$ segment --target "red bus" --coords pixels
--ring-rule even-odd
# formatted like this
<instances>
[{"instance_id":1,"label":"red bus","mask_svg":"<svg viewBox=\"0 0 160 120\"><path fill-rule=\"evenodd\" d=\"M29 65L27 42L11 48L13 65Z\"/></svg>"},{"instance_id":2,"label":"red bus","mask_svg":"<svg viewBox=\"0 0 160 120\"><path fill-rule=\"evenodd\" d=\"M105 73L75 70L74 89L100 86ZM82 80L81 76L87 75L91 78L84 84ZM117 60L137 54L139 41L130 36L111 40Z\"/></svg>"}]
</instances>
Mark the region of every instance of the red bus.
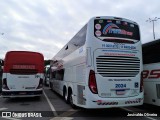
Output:
<instances>
[{"instance_id":1,"label":"red bus","mask_svg":"<svg viewBox=\"0 0 160 120\"><path fill-rule=\"evenodd\" d=\"M43 85L43 79L44 73L43 75L44 65L44 58L42 54L37 52L21 51L10 51L6 53L4 64L4 68L2 78L2 96L5 97L23 97L36 96L40 96L42 95Z\"/></svg>"}]
</instances>

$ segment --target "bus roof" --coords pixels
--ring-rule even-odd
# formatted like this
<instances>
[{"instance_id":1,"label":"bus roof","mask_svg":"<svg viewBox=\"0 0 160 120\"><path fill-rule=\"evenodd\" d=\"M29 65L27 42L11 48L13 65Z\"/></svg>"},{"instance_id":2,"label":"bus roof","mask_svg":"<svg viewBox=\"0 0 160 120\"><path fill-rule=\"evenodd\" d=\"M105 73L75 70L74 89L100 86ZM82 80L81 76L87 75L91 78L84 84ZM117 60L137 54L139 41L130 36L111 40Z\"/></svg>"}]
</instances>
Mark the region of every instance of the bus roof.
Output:
<instances>
[{"instance_id":1,"label":"bus roof","mask_svg":"<svg viewBox=\"0 0 160 120\"><path fill-rule=\"evenodd\" d=\"M121 17L109 16L98 16L90 18L93 19L105 19L116 20L125 21L138 25L137 22L133 21L132 20Z\"/></svg>"}]
</instances>

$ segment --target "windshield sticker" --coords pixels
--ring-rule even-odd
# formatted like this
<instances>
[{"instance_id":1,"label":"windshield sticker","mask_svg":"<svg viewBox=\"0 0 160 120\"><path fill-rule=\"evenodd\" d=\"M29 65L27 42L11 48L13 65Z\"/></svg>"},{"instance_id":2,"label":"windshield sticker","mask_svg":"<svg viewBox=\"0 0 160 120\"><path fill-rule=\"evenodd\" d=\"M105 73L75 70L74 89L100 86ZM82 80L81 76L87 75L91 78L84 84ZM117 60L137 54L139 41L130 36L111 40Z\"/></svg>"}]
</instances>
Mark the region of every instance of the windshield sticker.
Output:
<instances>
[{"instance_id":1,"label":"windshield sticker","mask_svg":"<svg viewBox=\"0 0 160 120\"><path fill-rule=\"evenodd\" d=\"M95 27L97 30L101 29L101 25L100 24L96 24Z\"/></svg>"},{"instance_id":2,"label":"windshield sticker","mask_svg":"<svg viewBox=\"0 0 160 120\"><path fill-rule=\"evenodd\" d=\"M101 36L102 32L101 34L101 31L97 30L95 33L96 36Z\"/></svg>"},{"instance_id":3,"label":"windshield sticker","mask_svg":"<svg viewBox=\"0 0 160 120\"><path fill-rule=\"evenodd\" d=\"M133 32L130 32L123 29L120 29L117 25L112 23L109 23L104 27L103 32L104 35L111 34L118 34L132 36L133 34Z\"/></svg>"}]
</instances>

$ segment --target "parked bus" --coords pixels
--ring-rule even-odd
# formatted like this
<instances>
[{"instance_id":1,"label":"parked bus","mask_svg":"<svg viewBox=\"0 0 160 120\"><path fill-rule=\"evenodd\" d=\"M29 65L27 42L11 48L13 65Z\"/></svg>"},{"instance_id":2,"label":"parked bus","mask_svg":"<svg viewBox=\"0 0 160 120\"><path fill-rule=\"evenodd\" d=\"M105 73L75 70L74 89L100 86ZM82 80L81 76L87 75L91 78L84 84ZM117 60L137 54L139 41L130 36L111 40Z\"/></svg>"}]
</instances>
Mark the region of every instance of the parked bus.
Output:
<instances>
[{"instance_id":1,"label":"parked bus","mask_svg":"<svg viewBox=\"0 0 160 120\"><path fill-rule=\"evenodd\" d=\"M127 19L114 17L109 17L105 16L103 17L95 17L89 20L89 22L67 43L52 59L51 64L51 74L50 87L64 97L65 101L73 106L79 106L85 108L108 108L113 107L134 106L143 104L143 83L141 78L142 66L142 48L140 38L140 34L139 27L137 23Z\"/></svg>"},{"instance_id":2,"label":"parked bus","mask_svg":"<svg viewBox=\"0 0 160 120\"><path fill-rule=\"evenodd\" d=\"M160 106L160 49L159 51L160 45L160 39L158 40L157 40L147 43L143 45L143 59L144 69L143 73L144 85L144 103L152 104L155 105Z\"/></svg>"},{"instance_id":3,"label":"parked bus","mask_svg":"<svg viewBox=\"0 0 160 120\"><path fill-rule=\"evenodd\" d=\"M5 57L3 74L2 81L2 96L5 97L23 97L36 96L40 96L42 95L43 79L44 62L44 58L43 55L37 52L21 51L10 51L8 52L7 52Z\"/></svg>"},{"instance_id":4,"label":"parked bus","mask_svg":"<svg viewBox=\"0 0 160 120\"><path fill-rule=\"evenodd\" d=\"M50 73L50 65L46 65L44 69L45 69L44 72L44 83L47 87L49 85Z\"/></svg>"}]
</instances>

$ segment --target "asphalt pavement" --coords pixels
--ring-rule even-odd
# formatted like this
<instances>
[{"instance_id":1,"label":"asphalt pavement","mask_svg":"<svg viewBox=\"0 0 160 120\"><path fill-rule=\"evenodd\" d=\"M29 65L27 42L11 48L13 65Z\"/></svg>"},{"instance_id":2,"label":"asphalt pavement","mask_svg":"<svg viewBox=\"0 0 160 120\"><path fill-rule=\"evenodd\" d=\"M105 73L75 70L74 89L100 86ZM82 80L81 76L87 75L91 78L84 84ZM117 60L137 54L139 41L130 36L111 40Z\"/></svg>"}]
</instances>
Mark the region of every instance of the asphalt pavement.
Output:
<instances>
[{"instance_id":1,"label":"asphalt pavement","mask_svg":"<svg viewBox=\"0 0 160 120\"><path fill-rule=\"evenodd\" d=\"M160 117L156 117L152 115L160 115L160 112L159 107L144 104L143 106L133 107L118 108L100 109L93 109L91 110L80 108L73 109L69 104L66 104L62 97L47 87L44 87L44 91L42 96L39 98L32 97L30 98L2 98L0 95L0 120L98 120L104 120L108 119L119 120L133 120L137 119L144 120L160 120ZM5 117L6 113L6 112L11 113L12 117L13 118ZM3 113L3 118L2 115L2 111Z\"/></svg>"}]
</instances>

